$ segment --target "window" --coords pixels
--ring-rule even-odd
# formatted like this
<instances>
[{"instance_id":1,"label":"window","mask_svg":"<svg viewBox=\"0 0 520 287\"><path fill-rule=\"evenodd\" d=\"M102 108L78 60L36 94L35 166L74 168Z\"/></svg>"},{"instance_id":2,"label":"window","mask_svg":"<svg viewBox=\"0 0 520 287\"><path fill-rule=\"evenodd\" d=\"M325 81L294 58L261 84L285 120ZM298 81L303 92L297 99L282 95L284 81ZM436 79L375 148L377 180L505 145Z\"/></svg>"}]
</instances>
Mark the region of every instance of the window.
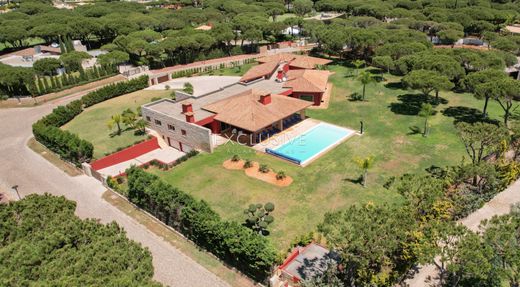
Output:
<instances>
[{"instance_id":1,"label":"window","mask_svg":"<svg viewBox=\"0 0 520 287\"><path fill-rule=\"evenodd\" d=\"M168 125L168 129L172 131L175 131L175 127L173 125L169 124Z\"/></svg>"},{"instance_id":2,"label":"window","mask_svg":"<svg viewBox=\"0 0 520 287\"><path fill-rule=\"evenodd\" d=\"M146 119L149 123L151 120L152 119L148 116L146 116Z\"/></svg>"},{"instance_id":3,"label":"window","mask_svg":"<svg viewBox=\"0 0 520 287\"><path fill-rule=\"evenodd\" d=\"M155 122L155 124L160 126L162 124L161 121L156 119Z\"/></svg>"},{"instance_id":4,"label":"window","mask_svg":"<svg viewBox=\"0 0 520 287\"><path fill-rule=\"evenodd\" d=\"M184 136L186 136L186 131L185 130L181 130L181 134Z\"/></svg>"},{"instance_id":5,"label":"window","mask_svg":"<svg viewBox=\"0 0 520 287\"><path fill-rule=\"evenodd\" d=\"M314 102L314 96L312 95L301 95L298 97L302 100L313 102Z\"/></svg>"}]
</instances>

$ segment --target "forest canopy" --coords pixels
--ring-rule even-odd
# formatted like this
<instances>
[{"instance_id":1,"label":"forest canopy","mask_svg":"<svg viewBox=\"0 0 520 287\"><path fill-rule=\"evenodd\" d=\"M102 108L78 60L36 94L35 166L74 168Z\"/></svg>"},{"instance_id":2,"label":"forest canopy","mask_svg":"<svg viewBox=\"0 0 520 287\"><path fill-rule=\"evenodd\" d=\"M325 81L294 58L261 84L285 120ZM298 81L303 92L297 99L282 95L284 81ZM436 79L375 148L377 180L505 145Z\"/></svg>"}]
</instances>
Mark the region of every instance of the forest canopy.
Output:
<instances>
[{"instance_id":1,"label":"forest canopy","mask_svg":"<svg viewBox=\"0 0 520 287\"><path fill-rule=\"evenodd\" d=\"M20 201L0 205L0 286L54 286L162 286L152 280L153 273L152 258L149 251L127 238L124 230L115 223L104 225L92 219L82 220L74 215L76 204L62 197L46 195L30 195Z\"/></svg>"}]
</instances>

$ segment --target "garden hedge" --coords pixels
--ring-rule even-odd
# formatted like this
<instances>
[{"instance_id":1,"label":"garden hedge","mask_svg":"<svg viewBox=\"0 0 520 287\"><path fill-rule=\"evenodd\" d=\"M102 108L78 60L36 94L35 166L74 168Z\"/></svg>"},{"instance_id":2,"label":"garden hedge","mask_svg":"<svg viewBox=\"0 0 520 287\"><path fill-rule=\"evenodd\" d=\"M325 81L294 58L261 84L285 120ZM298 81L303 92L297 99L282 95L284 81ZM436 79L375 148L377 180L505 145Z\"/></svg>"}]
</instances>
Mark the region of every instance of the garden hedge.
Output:
<instances>
[{"instance_id":1,"label":"garden hedge","mask_svg":"<svg viewBox=\"0 0 520 287\"><path fill-rule=\"evenodd\" d=\"M33 124L33 132L35 139L64 159L78 165L84 162L89 162L92 158L94 149L92 144L85 140L80 139L77 135L59 128L69 122L82 112L84 108L115 97L142 89L148 86L148 76L142 76L135 79L106 86L98 90L88 93L79 100L75 100L64 106L60 106L56 108L48 115Z\"/></svg>"},{"instance_id":2,"label":"garden hedge","mask_svg":"<svg viewBox=\"0 0 520 287\"><path fill-rule=\"evenodd\" d=\"M96 104L117 96L129 93L143 89L148 87L148 76L141 76L141 77L127 81L109 85L92 92L88 93L87 95L83 96L81 100L86 108Z\"/></svg>"},{"instance_id":3,"label":"garden hedge","mask_svg":"<svg viewBox=\"0 0 520 287\"><path fill-rule=\"evenodd\" d=\"M259 281L265 280L277 258L275 249L265 237L236 222L222 220L218 214L210 208L206 202L197 200L190 195L166 183L154 175L148 173L137 167L132 167L126 171L128 178L128 199L133 203L152 214L166 224L174 228L202 247L249 276Z\"/></svg>"}]
</instances>

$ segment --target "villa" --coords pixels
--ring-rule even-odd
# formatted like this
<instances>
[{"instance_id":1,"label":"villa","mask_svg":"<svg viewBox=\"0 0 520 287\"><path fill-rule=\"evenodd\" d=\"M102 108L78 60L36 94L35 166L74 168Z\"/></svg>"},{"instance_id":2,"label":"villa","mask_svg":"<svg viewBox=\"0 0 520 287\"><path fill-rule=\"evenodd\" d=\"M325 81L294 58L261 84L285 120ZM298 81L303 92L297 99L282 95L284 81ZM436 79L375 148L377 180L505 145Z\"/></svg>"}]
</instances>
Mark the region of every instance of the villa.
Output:
<instances>
[{"instance_id":1,"label":"villa","mask_svg":"<svg viewBox=\"0 0 520 287\"><path fill-rule=\"evenodd\" d=\"M283 264L276 269L269 281L271 287L296 287L302 281L313 277L324 272L330 264L335 262L338 263L339 259L337 254L316 243L311 243L304 247L296 247L292 252L285 260Z\"/></svg>"},{"instance_id":2,"label":"villa","mask_svg":"<svg viewBox=\"0 0 520 287\"><path fill-rule=\"evenodd\" d=\"M150 128L157 132L167 144L181 151L188 152L193 149L212 152L217 144L214 135L219 135L247 145L254 145L274 134L280 132L299 121L305 119L305 110L311 106L320 104L323 95L330 87L328 80L330 72L323 70L315 70L320 65L325 65L331 61L312 57L289 54L281 54L259 59L260 64L253 67L236 82L232 83L227 83L222 87L217 83L205 84L205 89L194 87L195 91L204 90L204 93L196 92L189 94L177 92L176 100L164 99L147 104L142 107L142 113Z\"/></svg>"}]
</instances>

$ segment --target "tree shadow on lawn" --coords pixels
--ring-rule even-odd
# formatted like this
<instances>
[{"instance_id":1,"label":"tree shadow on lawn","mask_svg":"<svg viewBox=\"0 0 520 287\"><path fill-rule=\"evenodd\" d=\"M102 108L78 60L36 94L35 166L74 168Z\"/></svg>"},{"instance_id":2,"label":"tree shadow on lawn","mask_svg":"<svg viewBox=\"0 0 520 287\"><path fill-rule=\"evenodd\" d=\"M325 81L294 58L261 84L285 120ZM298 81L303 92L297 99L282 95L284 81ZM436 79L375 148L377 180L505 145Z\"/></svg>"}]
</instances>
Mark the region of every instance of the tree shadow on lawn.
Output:
<instances>
[{"instance_id":1,"label":"tree shadow on lawn","mask_svg":"<svg viewBox=\"0 0 520 287\"><path fill-rule=\"evenodd\" d=\"M125 127L127 128L122 128L120 133L119 134L117 130L110 133L109 136L111 138L118 136L120 136L124 133L130 130L133 130L133 128L129 127Z\"/></svg>"},{"instance_id":2,"label":"tree shadow on lawn","mask_svg":"<svg viewBox=\"0 0 520 287\"><path fill-rule=\"evenodd\" d=\"M360 176L356 178L347 178L343 179L344 181L352 183L358 185L362 185L363 179L363 178L364 177Z\"/></svg>"},{"instance_id":3,"label":"tree shadow on lawn","mask_svg":"<svg viewBox=\"0 0 520 287\"><path fill-rule=\"evenodd\" d=\"M431 104L434 108L441 104L446 104L449 102L445 99L440 96L438 102L434 97L430 96L426 96L422 94L403 94L405 95L400 95L396 98L401 102L395 103L391 103L389 107L392 112L396 114L407 115L418 115L421 109L421 105L425 103ZM436 110L433 115L434 115L438 112Z\"/></svg>"},{"instance_id":4,"label":"tree shadow on lawn","mask_svg":"<svg viewBox=\"0 0 520 287\"><path fill-rule=\"evenodd\" d=\"M402 90L406 88L402 85L402 83L400 82L391 82L384 85L384 86L389 89L396 90Z\"/></svg>"},{"instance_id":5,"label":"tree shadow on lawn","mask_svg":"<svg viewBox=\"0 0 520 287\"><path fill-rule=\"evenodd\" d=\"M464 122L469 123L483 122L495 124L499 124L497 120L486 118L480 110L473 108L461 106L456 106L454 107L449 107L443 110L442 113L445 116L454 118L454 123Z\"/></svg>"},{"instance_id":6,"label":"tree shadow on lawn","mask_svg":"<svg viewBox=\"0 0 520 287\"><path fill-rule=\"evenodd\" d=\"M409 129L411 131L406 134L409 135L413 135L422 134L422 133L421 129L417 126L410 126Z\"/></svg>"}]
</instances>

